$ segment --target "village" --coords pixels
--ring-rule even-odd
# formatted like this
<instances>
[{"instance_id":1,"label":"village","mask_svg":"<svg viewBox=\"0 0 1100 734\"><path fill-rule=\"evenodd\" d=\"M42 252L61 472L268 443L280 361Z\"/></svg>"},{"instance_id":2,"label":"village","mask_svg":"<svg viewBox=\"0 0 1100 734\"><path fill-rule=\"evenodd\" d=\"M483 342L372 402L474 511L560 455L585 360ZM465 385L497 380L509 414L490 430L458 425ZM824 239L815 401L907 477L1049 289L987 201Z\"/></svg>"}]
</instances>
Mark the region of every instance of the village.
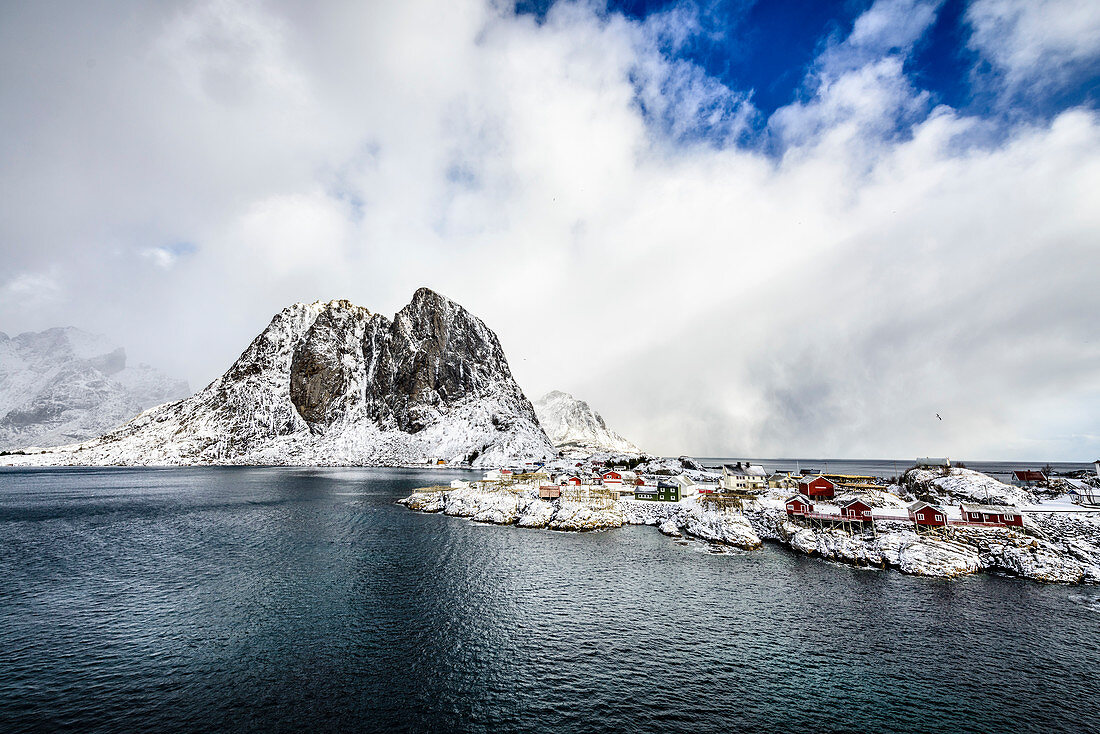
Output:
<instances>
[{"instance_id":1,"label":"village","mask_svg":"<svg viewBox=\"0 0 1100 734\"><path fill-rule=\"evenodd\" d=\"M835 473L813 469L769 471L758 462L739 460L706 467L691 459L630 460L604 455L582 460L527 461L487 471L477 480L455 479L446 486L423 487L398 502L413 510L470 518L477 522L566 531L600 531L631 525L652 525L668 536L704 542L710 548L757 549L768 539L804 554L861 566L892 567L908 573L949 578L985 570L1062 583L1100 582L1100 460L1094 465L1096 476L1061 477L1030 469L1012 471L1003 481L944 459L920 459L893 478Z\"/></svg>"},{"instance_id":2,"label":"village","mask_svg":"<svg viewBox=\"0 0 1100 734\"><path fill-rule=\"evenodd\" d=\"M834 527L857 533L874 530L879 523L909 523L922 532L946 531L954 527L1024 528L1025 513L1073 512L1064 502L1023 506L971 501L949 505L922 499L907 503L894 492L899 487L875 476L819 473L809 470L770 473L761 465L742 460L723 464L717 476L698 479L684 472L673 476L640 473L620 468L597 468L578 461L574 471L559 471L562 467L528 460L523 466L490 470L478 481L453 480L450 489L473 487L484 491L525 492L537 486L538 498L545 501L562 500L605 509L622 500L677 503L689 500L708 510L741 512L773 505L780 499L787 519L819 527ZM1063 489L1069 502L1081 511L1100 510L1100 459L1095 464L1098 480L1094 485L1079 479L1054 479L1037 470L1013 470L1010 483L1019 488L1054 487ZM914 469L950 473L950 459L917 459Z\"/></svg>"}]
</instances>

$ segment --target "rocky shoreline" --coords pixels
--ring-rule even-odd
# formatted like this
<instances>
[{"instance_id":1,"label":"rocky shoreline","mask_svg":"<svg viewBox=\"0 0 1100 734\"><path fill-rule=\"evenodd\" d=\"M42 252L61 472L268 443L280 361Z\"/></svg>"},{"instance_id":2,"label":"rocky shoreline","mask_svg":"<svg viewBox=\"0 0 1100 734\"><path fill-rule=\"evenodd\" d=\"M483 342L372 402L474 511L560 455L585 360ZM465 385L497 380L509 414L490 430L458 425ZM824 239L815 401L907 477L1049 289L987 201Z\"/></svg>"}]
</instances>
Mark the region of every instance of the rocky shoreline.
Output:
<instances>
[{"instance_id":1,"label":"rocky shoreline","mask_svg":"<svg viewBox=\"0 0 1100 734\"><path fill-rule=\"evenodd\" d=\"M1001 528L967 528L953 530L950 536L922 534L906 523L881 524L877 532L851 533L835 528L812 527L789 518L781 504L766 500L743 512L710 511L691 498L675 502L655 502L621 499L601 508L564 500L542 501L534 492L486 490L471 487L418 492L397 502L411 510L469 518L476 522L575 532L611 530L625 525L649 525L668 535L747 550L760 549L765 541L777 543L796 552L863 567L893 569L907 574L944 578L955 578L980 572L1003 573L1041 582L1075 584L1100 582L1100 512L1062 518L1048 517L1022 532Z\"/></svg>"}]
</instances>

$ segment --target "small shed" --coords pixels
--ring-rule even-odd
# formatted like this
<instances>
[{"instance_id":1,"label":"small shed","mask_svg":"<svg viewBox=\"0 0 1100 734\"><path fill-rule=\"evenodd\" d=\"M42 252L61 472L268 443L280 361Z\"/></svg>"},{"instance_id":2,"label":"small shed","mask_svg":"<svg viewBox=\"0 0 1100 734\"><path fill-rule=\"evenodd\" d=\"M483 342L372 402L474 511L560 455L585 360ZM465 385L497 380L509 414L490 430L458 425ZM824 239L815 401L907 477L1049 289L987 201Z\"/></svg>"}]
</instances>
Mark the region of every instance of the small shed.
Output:
<instances>
[{"instance_id":1,"label":"small shed","mask_svg":"<svg viewBox=\"0 0 1100 734\"><path fill-rule=\"evenodd\" d=\"M825 477L819 475L811 477L804 477L799 481L798 486L799 493L803 494L812 499L830 499L835 497L837 485Z\"/></svg>"},{"instance_id":2,"label":"small shed","mask_svg":"<svg viewBox=\"0 0 1100 734\"><path fill-rule=\"evenodd\" d=\"M539 495L540 499L556 499L561 497L561 490L560 485L543 485L539 487Z\"/></svg>"},{"instance_id":3,"label":"small shed","mask_svg":"<svg viewBox=\"0 0 1100 734\"><path fill-rule=\"evenodd\" d=\"M813 511L813 505L809 498L803 494L798 494L788 499L785 504L786 510L788 516L804 516Z\"/></svg>"},{"instance_id":4,"label":"small shed","mask_svg":"<svg viewBox=\"0 0 1100 734\"><path fill-rule=\"evenodd\" d=\"M851 498L839 504L841 516L849 520L863 522L868 522L872 520L872 509L870 505L858 498Z\"/></svg>"},{"instance_id":5,"label":"small shed","mask_svg":"<svg viewBox=\"0 0 1100 734\"><path fill-rule=\"evenodd\" d=\"M924 527L941 527L946 526L947 522L946 513L941 509L924 501L918 501L908 506L908 513L910 518L916 525Z\"/></svg>"},{"instance_id":6,"label":"small shed","mask_svg":"<svg viewBox=\"0 0 1100 734\"><path fill-rule=\"evenodd\" d=\"M1014 507L995 505L983 505L962 503L960 509L964 521L972 523L980 523L1016 527L1020 527L1024 524L1022 514Z\"/></svg>"},{"instance_id":7,"label":"small shed","mask_svg":"<svg viewBox=\"0 0 1100 734\"><path fill-rule=\"evenodd\" d=\"M559 484L571 486L579 486L583 483L580 477L575 475L562 476L564 477L559 478Z\"/></svg>"}]
</instances>

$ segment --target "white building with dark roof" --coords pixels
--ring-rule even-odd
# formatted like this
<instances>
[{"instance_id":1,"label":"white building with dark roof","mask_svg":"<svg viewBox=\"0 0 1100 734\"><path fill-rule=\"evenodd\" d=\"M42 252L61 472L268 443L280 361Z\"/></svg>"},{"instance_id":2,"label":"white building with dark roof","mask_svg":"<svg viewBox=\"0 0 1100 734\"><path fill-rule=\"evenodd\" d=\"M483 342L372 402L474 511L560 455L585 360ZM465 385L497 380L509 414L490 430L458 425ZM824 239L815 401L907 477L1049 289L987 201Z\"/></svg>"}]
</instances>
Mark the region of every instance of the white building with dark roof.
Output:
<instances>
[{"instance_id":1,"label":"white building with dark roof","mask_svg":"<svg viewBox=\"0 0 1100 734\"><path fill-rule=\"evenodd\" d=\"M724 464L722 468L722 476L720 482L720 489L724 491L751 491L766 490L768 481L767 474L763 466L739 461L731 464Z\"/></svg>"}]
</instances>

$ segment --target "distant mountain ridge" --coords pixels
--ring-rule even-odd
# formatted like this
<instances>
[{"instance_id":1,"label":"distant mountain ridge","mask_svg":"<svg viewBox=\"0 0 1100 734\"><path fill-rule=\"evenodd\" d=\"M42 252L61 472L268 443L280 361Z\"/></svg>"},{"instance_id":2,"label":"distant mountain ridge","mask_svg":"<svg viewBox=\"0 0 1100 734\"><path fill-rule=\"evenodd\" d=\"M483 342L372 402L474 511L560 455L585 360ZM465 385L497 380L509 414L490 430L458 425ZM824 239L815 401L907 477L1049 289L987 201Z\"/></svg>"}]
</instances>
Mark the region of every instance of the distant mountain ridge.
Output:
<instances>
[{"instance_id":1,"label":"distant mountain ridge","mask_svg":"<svg viewBox=\"0 0 1100 734\"><path fill-rule=\"evenodd\" d=\"M122 424L150 407L187 396L190 391L186 381L175 379L148 365L128 366L125 350L103 337L70 326L37 332L26 332L12 338L0 331L0 449L8 450L34 446L55 446L94 437Z\"/></svg>"},{"instance_id":2,"label":"distant mountain ridge","mask_svg":"<svg viewBox=\"0 0 1100 734\"><path fill-rule=\"evenodd\" d=\"M609 428L601 415L590 407L588 403L561 391L551 391L540 398L533 404L540 423L555 446L560 449L599 452L603 451L629 453L642 453L637 446Z\"/></svg>"},{"instance_id":3,"label":"distant mountain ridge","mask_svg":"<svg viewBox=\"0 0 1100 734\"><path fill-rule=\"evenodd\" d=\"M534 409L514 380L497 336L480 320L459 305L423 287L392 320L344 300L294 304L280 312L222 376L190 398L151 410L119 429L97 439L44 456L27 457L35 463L126 464L397 465L439 459L486 465L505 464L518 458L552 456L555 451L538 423Z\"/></svg>"}]
</instances>

